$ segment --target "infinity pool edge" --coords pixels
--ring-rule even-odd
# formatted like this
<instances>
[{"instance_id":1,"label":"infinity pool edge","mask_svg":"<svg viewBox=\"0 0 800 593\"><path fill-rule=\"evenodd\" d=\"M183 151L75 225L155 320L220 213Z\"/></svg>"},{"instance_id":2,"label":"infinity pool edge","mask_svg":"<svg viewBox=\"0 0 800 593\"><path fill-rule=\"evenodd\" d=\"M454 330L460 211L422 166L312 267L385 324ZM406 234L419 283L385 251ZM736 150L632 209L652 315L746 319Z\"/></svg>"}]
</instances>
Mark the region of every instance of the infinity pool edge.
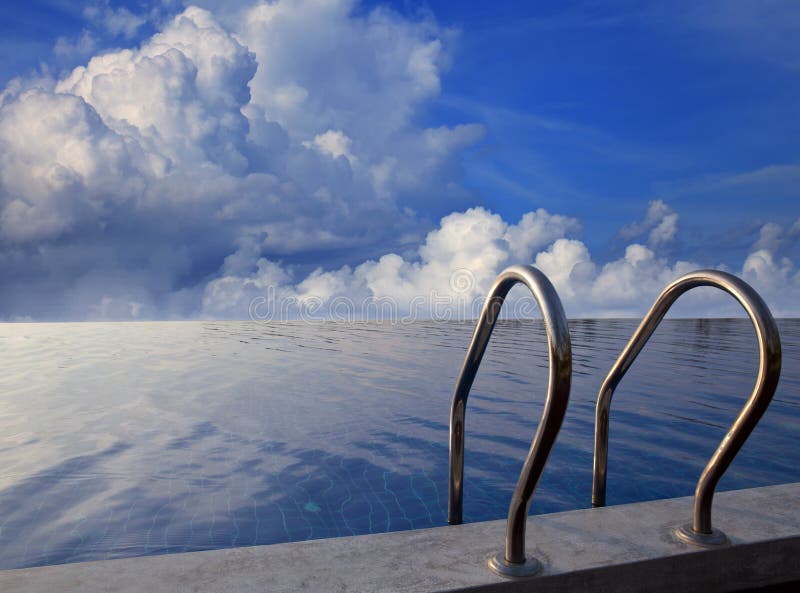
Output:
<instances>
[{"instance_id":1,"label":"infinity pool edge","mask_svg":"<svg viewBox=\"0 0 800 593\"><path fill-rule=\"evenodd\" d=\"M539 575L527 581L504 580L488 570L486 560L502 549L506 520L397 532L239 548L58 565L0 571L0 590L5 593L58 592L118 592L149 591L213 593L267 592L286 593L295 591L373 593L396 591L420 593L451 591L491 592L496 591L579 592L598 591L629 592L734 591L800 580L800 483L717 493L714 500L713 522L730 537L730 545L714 549L698 548L678 541L672 531L690 519L693 497L653 501L532 516L528 520L526 549L544 565Z\"/></svg>"}]
</instances>

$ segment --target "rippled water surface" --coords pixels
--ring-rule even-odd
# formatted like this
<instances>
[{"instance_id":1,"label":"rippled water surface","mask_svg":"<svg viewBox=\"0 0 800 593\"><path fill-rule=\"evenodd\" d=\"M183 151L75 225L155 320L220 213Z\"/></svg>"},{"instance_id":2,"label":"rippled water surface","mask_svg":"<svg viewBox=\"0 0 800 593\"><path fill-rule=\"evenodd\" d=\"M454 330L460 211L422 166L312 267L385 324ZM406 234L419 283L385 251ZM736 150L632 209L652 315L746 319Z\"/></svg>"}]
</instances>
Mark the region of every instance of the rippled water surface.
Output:
<instances>
[{"instance_id":1,"label":"rippled water surface","mask_svg":"<svg viewBox=\"0 0 800 593\"><path fill-rule=\"evenodd\" d=\"M472 332L472 323L417 322L409 325L212 322L0 325L3 372L0 376L0 567L4 568L259 544L446 525L448 413L452 388ZM608 504L689 495L700 472L752 388L757 366L754 334L747 320L675 320L664 322L619 387L612 407L608 488ZM547 378L546 340L540 321L499 322L468 404L464 506L466 522L503 518L541 410ZM535 514L590 506L594 401L602 379L636 326L635 320L571 321L574 363L573 388L567 416L531 507ZM784 372L772 405L720 484L719 490L800 481L800 320L779 321L784 350Z\"/></svg>"}]
</instances>

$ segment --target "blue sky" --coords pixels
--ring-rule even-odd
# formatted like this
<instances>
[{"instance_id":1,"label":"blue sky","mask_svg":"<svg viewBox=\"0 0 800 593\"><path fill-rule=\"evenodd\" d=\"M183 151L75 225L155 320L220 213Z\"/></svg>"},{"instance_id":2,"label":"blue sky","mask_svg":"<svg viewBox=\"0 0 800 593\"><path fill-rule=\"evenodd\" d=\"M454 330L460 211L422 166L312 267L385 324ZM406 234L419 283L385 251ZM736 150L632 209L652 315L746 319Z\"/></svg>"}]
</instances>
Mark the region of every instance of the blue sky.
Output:
<instances>
[{"instance_id":1,"label":"blue sky","mask_svg":"<svg viewBox=\"0 0 800 593\"><path fill-rule=\"evenodd\" d=\"M789 31L800 32L800 9L793 3L755 3L725 3L694 10L691 3L673 3L669 9L659 9L656 4L626 2L586 3L432 3L431 11L462 29L457 60L447 77L438 118L451 109L486 123L490 131L485 148L471 155L468 178L489 205L509 216L539 206L597 222L586 226L586 241L595 249L614 249L606 245L620 225L649 199L662 198L682 213L683 243L676 252L689 257L697 249L710 249L723 260L742 255L762 223L798 217L797 176L775 176L736 192L724 186L727 179L773 166L793 165L800 154L800 117L796 116L800 93L800 49ZM731 245L729 235L736 230L745 235Z\"/></svg>"},{"instance_id":2,"label":"blue sky","mask_svg":"<svg viewBox=\"0 0 800 593\"><path fill-rule=\"evenodd\" d=\"M800 277L794 264L800 259L800 117L800 8L792 1L755 2L563 2L284 2L258 9L256 2L205 0L202 14L178 2L33 2L3 6L0 21L0 98L0 186L2 270L11 282L0 291L0 319L68 319L198 317L248 317L248 304L271 285L288 298L382 297L444 290L454 269L471 269L477 296L503 265L525 260L551 273L571 315L640 315L664 281L691 267L723 267L752 281L779 315L799 315ZM35 129L50 152L19 140L37 109L64 117ZM86 147L119 146L113 160L65 154L72 132ZM179 94L137 91L183 76ZM698 312L726 314L731 310L714 300L698 304ZM94 56L123 56L93 67L76 74ZM210 54L224 56L227 71L213 70ZM171 50L181 52L181 59L157 62ZM42 175L41 187L18 180ZM472 234L475 244L461 244L459 233Z\"/></svg>"}]
</instances>

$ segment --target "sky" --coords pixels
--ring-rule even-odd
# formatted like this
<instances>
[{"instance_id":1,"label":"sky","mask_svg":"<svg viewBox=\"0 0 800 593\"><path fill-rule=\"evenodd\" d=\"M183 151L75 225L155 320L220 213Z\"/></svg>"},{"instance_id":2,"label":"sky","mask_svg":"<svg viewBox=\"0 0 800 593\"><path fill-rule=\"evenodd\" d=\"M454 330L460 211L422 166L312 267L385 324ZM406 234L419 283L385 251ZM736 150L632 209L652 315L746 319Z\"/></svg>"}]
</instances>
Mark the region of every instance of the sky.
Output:
<instances>
[{"instance_id":1,"label":"sky","mask_svg":"<svg viewBox=\"0 0 800 593\"><path fill-rule=\"evenodd\" d=\"M365 302L386 301L403 315L438 316L454 303L479 302L500 270L514 263L534 264L553 280L569 317L640 317L667 283L694 268L718 268L741 276L761 293L776 316L800 316L800 43L800 8L793 0L544 2L361 1L351 0L72 2L54 0L0 5L0 320L261 319L362 309ZM680 315L742 315L737 303L711 289L699 289L677 307Z\"/></svg>"}]
</instances>

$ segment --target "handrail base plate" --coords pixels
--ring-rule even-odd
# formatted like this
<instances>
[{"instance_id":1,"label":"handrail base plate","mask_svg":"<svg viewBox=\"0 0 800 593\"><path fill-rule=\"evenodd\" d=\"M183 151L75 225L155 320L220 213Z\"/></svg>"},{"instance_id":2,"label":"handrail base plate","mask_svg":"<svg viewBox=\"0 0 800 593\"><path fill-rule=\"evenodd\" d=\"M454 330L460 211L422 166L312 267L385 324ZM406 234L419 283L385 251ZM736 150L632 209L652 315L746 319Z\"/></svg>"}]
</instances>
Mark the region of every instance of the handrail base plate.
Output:
<instances>
[{"instance_id":1,"label":"handrail base plate","mask_svg":"<svg viewBox=\"0 0 800 593\"><path fill-rule=\"evenodd\" d=\"M524 563L520 564L516 563L511 563L506 560L504 550L488 559L488 566L491 571L501 577L512 579L525 579L530 578L536 575L541 571L542 567L541 563L536 558L530 557L526 558Z\"/></svg>"},{"instance_id":2,"label":"handrail base plate","mask_svg":"<svg viewBox=\"0 0 800 593\"><path fill-rule=\"evenodd\" d=\"M699 533L694 531L690 522L675 529L674 534L678 540L692 545L704 547L717 547L726 545L730 543L728 537L720 530L713 528L710 534Z\"/></svg>"}]
</instances>

